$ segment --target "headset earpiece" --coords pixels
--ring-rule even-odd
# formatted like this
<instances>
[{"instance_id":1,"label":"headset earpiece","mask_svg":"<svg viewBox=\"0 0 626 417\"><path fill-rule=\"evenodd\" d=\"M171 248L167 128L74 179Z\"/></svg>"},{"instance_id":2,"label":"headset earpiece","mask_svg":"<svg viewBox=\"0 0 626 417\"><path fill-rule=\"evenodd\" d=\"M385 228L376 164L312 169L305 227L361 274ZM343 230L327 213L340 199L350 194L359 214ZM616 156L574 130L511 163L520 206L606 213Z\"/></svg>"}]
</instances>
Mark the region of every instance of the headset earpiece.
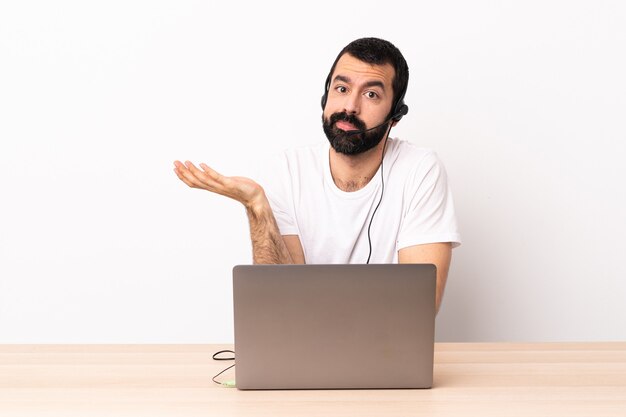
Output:
<instances>
[{"instance_id":1,"label":"headset earpiece","mask_svg":"<svg viewBox=\"0 0 626 417\"><path fill-rule=\"evenodd\" d=\"M327 77L325 84L325 91L321 99L321 103L322 111L323 109L324 111L327 100L329 92L330 86L330 81L331 75L330 73Z\"/></svg>"},{"instance_id":2,"label":"headset earpiece","mask_svg":"<svg viewBox=\"0 0 626 417\"><path fill-rule=\"evenodd\" d=\"M391 117L390 119L396 122L400 121L401 118L408 113L408 106L406 105L402 102L400 102L396 108L397 109Z\"/></svg>"},{"instance_id":3,"label":"headset earpiece","mask_svg":"<svg viewBox=\"0 0 626 417\"><path fill-rule=\"evenodd\" d=\"M408 113L409 107L404 103L404 99L406 92L406 87L402 92L397 101L390 120L396 122L400 121L401 118Z\"/></svg>"}]
</instances>

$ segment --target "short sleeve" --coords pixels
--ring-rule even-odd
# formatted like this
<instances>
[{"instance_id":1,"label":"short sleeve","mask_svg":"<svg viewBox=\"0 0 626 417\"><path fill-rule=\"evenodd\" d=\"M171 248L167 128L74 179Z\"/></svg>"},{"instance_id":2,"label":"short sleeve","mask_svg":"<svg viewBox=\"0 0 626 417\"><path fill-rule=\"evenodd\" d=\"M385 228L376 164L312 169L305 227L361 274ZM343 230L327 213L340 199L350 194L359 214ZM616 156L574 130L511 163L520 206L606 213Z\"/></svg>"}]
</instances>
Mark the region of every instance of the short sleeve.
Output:
<instances>
[{"instance_id":1,"label":"short sleeve","mask_svg":"<svg viewBox=\"0 0 626 417\"><path fill-rule=\"evenodd\" d=\"M281 235L290 235L299 234L294 212L292 183L291 185L288 163L284 154L278 154L267 157L258 169L257 182L263 187L269 202L278 226Z\"/></svg>"},{"instance_id":2,"label":"short sleeve","mask_svg":"<svg viewBox=\"0 0 626 417\"><path fill-rule=\"evenodd\" d=\"M429 151L417 164L415 169L409 174L404 191L404 212L397 243L397 250L415 245L422 244L444 242L451 242L453 247L457 247L462 243L458 229L452 194L449 186L445 168L434 152Z\"/></svg>"}]
</instances>

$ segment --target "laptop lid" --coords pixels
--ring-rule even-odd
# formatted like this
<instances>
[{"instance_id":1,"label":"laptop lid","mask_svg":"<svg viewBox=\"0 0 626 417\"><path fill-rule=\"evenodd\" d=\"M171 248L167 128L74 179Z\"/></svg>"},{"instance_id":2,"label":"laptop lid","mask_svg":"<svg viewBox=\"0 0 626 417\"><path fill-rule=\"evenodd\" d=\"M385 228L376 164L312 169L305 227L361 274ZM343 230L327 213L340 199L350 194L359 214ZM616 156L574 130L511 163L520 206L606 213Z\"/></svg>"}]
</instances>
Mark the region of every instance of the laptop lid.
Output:
<instances>
[{"instance_id":1,"label":"laptop lid","mask_svg":"<svg viewBox=\"0 0 626 417\"><path fill-rule=\"evenodd\" d=\"M236 386L240 389L268 389L427 388L432 387L434 342L436 267L431 264L381 264L377 265L237 265L233 270L234 319L236 367Z\"/></svg>"}]
</instances>

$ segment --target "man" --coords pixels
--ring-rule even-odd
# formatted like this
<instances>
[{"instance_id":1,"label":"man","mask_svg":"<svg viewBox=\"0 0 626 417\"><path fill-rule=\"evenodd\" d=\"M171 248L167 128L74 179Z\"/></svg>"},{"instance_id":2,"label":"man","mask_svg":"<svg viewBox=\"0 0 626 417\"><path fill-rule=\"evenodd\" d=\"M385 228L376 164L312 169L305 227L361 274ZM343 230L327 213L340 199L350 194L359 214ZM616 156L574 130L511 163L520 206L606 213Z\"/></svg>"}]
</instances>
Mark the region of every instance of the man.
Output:
<instances>
[{"instance_id":1,"label":"man","mask_svg":"<svg viewBox=\"0 0 626 417\"><path fill-rule=\"evenodd\" d=\"M388 138L389 132L409 109L403 101L408 83L408 66L400 51L389 42L374 38L363 38L352 42L341 51L329 73L323 98L323 129L331 145L316 146L287 151L276 162L261 185L249 178L224 176L202 163L199 168L190 162L175 162L175 173L190 187L208 190L237 200L245 206L250 225L254 262L262 264L315 263L434 263L437 267L436 307L438 311L442 298L451 258L451 249L460 243L452 199L444 167L432 151L419 148L407 142Z\"/></svg>"}]
</instances>

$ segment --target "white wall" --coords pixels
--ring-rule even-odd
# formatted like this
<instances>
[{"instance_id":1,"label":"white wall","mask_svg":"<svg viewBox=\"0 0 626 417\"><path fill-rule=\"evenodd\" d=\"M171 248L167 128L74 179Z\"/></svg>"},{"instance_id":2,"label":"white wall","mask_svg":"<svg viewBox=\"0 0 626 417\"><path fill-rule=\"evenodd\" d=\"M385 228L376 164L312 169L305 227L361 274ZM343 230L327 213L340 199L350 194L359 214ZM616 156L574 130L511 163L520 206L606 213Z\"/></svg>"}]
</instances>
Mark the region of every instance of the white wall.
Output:
<instances>
[{"instance_id":1,"label":"white wall","mask_svg":"<svg viewBox=\"0 0 626 417\"><path fill-rule=\"evenodd\" d=\"M389 39L403 51L412 71L406 101L411 110L392 134L436 150L448 168L465 244L455 250L445 300L437 322L439 341L501 341L626 340L626 268L624 260L625 212L626 6L620 1L416 2L412 6L373 1L315 2L277 6L283 2L129 1L87 2L11 2L0 4L0 343L232 342L231 267L251 260L245 213L237 203L184 186L171 171L173 159L203 160L228 175L249 175L257 157L289 147L325 141L321 131L319 102L326 74L337 52L349 41L366 35Z\"/></svg>"}]
</instances>

